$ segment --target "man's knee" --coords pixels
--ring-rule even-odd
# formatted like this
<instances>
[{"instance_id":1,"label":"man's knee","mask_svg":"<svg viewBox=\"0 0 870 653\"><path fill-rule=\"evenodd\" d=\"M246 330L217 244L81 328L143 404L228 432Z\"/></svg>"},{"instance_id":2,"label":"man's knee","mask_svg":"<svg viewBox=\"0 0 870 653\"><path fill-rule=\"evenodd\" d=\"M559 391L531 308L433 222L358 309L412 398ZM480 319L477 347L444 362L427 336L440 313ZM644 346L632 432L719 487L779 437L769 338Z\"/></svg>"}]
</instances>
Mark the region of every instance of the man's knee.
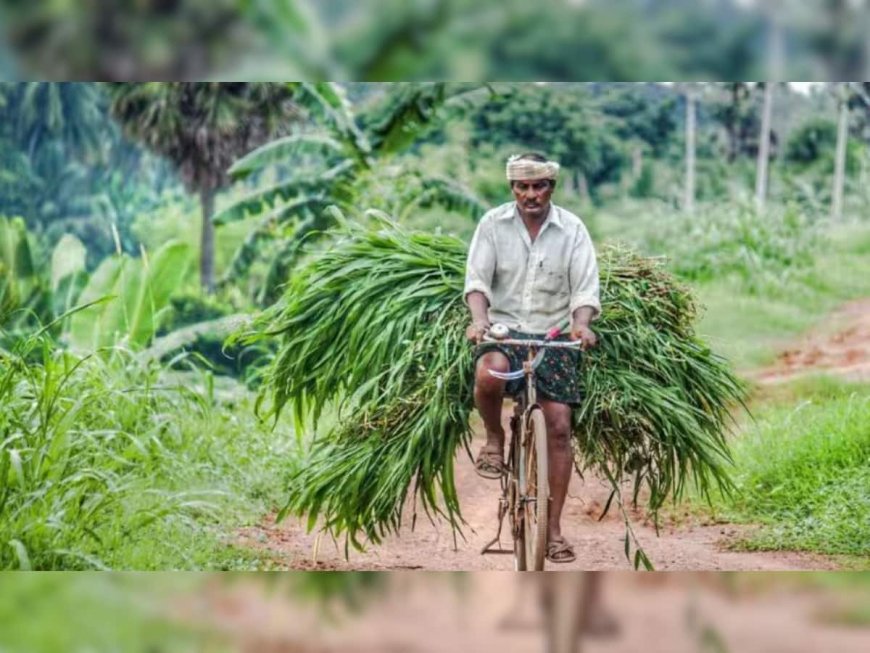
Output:
<instances>
[{"instance_id":1,"label":"man's knee","mask_svg":"<svg viewBox=\"0 0 870 653\"><path fill-rule=\"evenodd\" d=\"M569 406L553 402L545 407L545 412L547 424L548 437L555 446L559 447L570 447L570 442L572 427L572 412Z\"/></svg>"},{"instance_id":2,"label":"man's knee","mask_svg":"<svg viewBox=\"0 0 870 653\"><path fill-rule=\"evenodd\" d=\"M478 359L476 367L475 382L477 388L481 391L487 394L501 394L505 384L504 380L496 378L490 374L490 370L503 373L510 371L510 366L509 361L505 355L498 352L490 352L482 356Z\"/></svg>"}]
</instances>

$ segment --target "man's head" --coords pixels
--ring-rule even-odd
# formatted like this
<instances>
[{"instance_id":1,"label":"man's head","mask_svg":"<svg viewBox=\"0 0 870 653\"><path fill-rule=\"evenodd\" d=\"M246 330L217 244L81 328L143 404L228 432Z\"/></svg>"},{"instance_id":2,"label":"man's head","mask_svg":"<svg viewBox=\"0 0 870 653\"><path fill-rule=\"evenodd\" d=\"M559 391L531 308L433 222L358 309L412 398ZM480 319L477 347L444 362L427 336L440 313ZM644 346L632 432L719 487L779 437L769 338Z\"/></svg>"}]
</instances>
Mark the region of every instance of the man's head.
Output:
<instances>
[{"instance_id":1,"label":"man's head","mask_svg":"<svg viewBox=\"0 0 870 653\"><path fill-rule=\"evenodd\" d=\"M527 153L509 157L506 168L506 174L521 215L533 219L544 219L549 212L551 196L556 185L556 179L559 169L559 164L548 160L543 155L536 153Z\"/></svg>"}]
</instances>

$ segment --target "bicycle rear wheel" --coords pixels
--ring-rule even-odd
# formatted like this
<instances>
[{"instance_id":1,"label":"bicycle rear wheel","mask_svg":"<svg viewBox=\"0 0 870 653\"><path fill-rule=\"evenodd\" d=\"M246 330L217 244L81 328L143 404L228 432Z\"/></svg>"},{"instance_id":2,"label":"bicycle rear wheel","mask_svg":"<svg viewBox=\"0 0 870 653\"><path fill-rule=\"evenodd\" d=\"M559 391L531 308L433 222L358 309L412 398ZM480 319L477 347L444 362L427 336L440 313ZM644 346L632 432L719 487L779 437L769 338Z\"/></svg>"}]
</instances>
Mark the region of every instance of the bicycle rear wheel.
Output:
<instances>
[{"instance_id":1,"label":"bicycle rear wheel","mask_svg":"<svg viewBox=\"0 0 870 653\"><path fill-rule=\"evenodd\" d=\"M522 447L523 464L521 466L525 473L525 484L520 484L520 495L526 499L523 503L522 516L526 554L526 563L529 570L540 571L544 569L548 540L548 519L549 497L547 439L546 425L543 411L538 407L533 407L529 413L527 420L526 438Z\"/></svg>"}]
</instances>

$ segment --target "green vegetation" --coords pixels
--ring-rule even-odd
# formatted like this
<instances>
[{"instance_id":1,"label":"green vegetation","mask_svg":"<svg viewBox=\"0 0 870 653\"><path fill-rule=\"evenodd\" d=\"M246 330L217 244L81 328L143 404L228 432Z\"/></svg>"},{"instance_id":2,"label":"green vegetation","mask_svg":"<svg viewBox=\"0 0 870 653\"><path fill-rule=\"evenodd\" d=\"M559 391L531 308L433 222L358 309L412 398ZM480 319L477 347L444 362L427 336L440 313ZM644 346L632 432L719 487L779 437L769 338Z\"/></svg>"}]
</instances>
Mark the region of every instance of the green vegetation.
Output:
<instances>
[{"instance_id":1,"label":"green vegetation","mask_svg":"<svg viewBox=\"0 0 870 653\"><path fill-rule=\"evenodd\" d=\"M858 223L828 229L812 255L812 263L797 274L782 273L790 282L775 284L772 277L765 291L754 293L748 292L740 278L718 279L698 286L699 302L704 309L698 330L713 346L742 370L767 364L796 336L811 328L824 330L829 314L844 302L870 296L870 225Z\"/></svg>"},{"instance_id":2,"label":"green vegetation","mask_svg":"<svg viewBox=\"0 0 870 653\"><path fill-rule=\"evenodd\" d=\"M228 169L235 159L268 140L284 133L300 113L291 100L293 93L286 85L262 83L191 83L173 82L160 84L148 83L115 83L111 85L111 111L128 134L171 162L177 169L186 189L199 195L202 214L200 248L200 283L207 292L214 288L214 226L212 220L216 192L229 183Z\"/></svg>"},{"instance_id":3,"label":"green vegetation","mask_svg":"<svg viewBox=\"0 0 870 653\"><path fill-rule=\"evenodd\" d=\"M108 359L97 357L78 358L53 348L48 339L27 340L14 351L0 353L0 432L3 438L0 454L0 506L3 516L0 526L0 568L42 569L73 568L171 569L236 567L255 563L253 553L235 550L226 539L227 529L259 516L275 500L291 439L270 431L253 419L250 403L240 396L224 404L210 374L197 371L173 377L154 365L141 365L132 354L116 349Z\"/></svg>"},{"instance_id":4,"label":"green vegetation","mask_svg":"<svg viewBox=\"0 0 870 653\"><path fill-rule=\"evenodd\" d=\"M444 107L457 110L465 104L489 97L494 91L475 84L439 83L402 86L358 118L342 87L335 83L296 84L296 99L324 121L326 128L322 133L298 133L273 141L236 162L230 172L238 179L244 179L277 165L294 171L282 181L254 191L218 213L213 220L218 226L234 222L253 214L258 220L235 254L222 280L224 284L245 274L270 242L276 241L266 280L259 294L260 302L272 303L280 297L279 287L303 254L303 244L312 241L336 226L330 206L349 213L363 206L403 217L422 208L437 206L448 212L456 212L472 219L485 211L485 206L470 191L450 179L427 174L423 166L389 166L391 158L411 145L430 129ZM294 170L300 159L306 160L305 175Z\"/></svg>"},{"instance_id":5,"label":"green vegetation","mask_svg":"<svg viewBox=\"0 0 870 653\"><path fill-rule=\"evenodd\" d=\"M730 498L718 498L716 504L727 518L741 522L762 524L762 528L741 544L754 549L788 549L866 557L870 552L870 498L867 493L870 481L870 389L867 385L849 384L822 377L797 383L779 396L753 408L755 420L733 444L736 490Z\"/></svg>"}]
</instances>

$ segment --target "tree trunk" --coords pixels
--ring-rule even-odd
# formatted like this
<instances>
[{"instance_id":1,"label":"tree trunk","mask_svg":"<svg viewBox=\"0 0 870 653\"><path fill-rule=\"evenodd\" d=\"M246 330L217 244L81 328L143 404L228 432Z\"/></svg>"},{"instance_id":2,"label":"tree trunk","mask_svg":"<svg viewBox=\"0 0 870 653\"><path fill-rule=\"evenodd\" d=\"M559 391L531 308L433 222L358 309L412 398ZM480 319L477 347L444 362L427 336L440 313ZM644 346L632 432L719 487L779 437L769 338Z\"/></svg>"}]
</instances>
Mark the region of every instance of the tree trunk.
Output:
<instances>
[{"instance_id":1,"label":"tree trunk","mask_svg":"<svg viewBox=\"0 0 870 653\"><path fill-rule=\"evenodd\" d=\"M760 212L764 207L768 182L768 174L769 152L774 81L765 82L762 121L759 139L755 198L756 202L756 207Z\"/></svg>"},{"instance_id":2,"label":"tree trunk","mask_svg":"<svg viewBox=\"0 0 870 653\"><path fill-rule=\"evenodd\" d=\"M730 165L736 160L738 151L738 125L740 113L740 94L741 92L740 83L730 83L731 99L730 113L726 122L726 130L728 141L728 149L727 160Z\"/></svg>"},{"instance_id":3,"label":"tree trunk","mask_svg":"<svg viewBox=\"0 0 870 653\"><path fill-rule=\"evenodd\" d=\"M214 209L215 191L209 188L200 190L200 197L202 217L200 251L200 280L202 290L207 294L211 294L214 290L214 226L212 219Z\"/></svg>"},{"instance_id":4,"label":"tree trunk","mask_svg":"<svg viewBox=\"0 0 870 653\"><path fill-rule=\"evenodd\" d=\"M846 91L841 86L838 96L839 111L835 161L835 167L832 194L831 220L835 222L840 220L842 216L842 206L848 134L848 101Z\"/></svg>"},{"instance_id":5,"label":"tree trunk","mask_svg":"<svg viewBox=\"0 0 870 653\"><path fill-rule=\"evenodd\" d=\"M686 119L685 146L686 172L683 205L684 212L691 213L694 211L695 189L695 146L696 124L696 109L694 92L690 89L686 94Z\"/></svg>"},{"instance_id":6,"label":"tree trunk","mask_svg":"<svg viewBox=\"0 0 870 653\"><path fill-rule=\"evenodd\" d=\"M632 182L633 184L637 183L643 173L643 145L636 143L632 150Z\"/></svg>"}]
</instances>

